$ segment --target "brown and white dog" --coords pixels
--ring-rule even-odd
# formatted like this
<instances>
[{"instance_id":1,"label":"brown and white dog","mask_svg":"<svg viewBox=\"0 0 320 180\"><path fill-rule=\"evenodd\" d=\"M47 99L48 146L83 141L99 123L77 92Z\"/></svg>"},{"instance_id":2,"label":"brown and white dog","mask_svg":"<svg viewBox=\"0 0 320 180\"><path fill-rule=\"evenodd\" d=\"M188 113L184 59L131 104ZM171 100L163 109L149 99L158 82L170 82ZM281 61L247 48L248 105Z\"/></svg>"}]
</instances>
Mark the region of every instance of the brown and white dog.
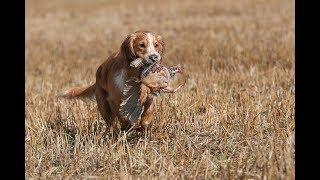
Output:
<instances>
[{"instance_id":1,"label":"brown and white dog","mask_svg":"<svg viewBox=\"0 0 320 180\"><path fill-rule=\"evenodd\" d=\"M119 107L121 103L122 93L125 83L129 78L138 77L142 70L130 66L131 62L138 58L142 58L145 64L151 64L156 62L161 63L162 56L164 51L164 43L160 35L149 31L136 31L135 33L128 35L126 39L123 42L118 52L111 55L104 63L100 65L96 72L96 82L92 86L80 88L76 87L65 92L63 96L68 98L83 97L89 97L95 95L99 111L110 128L114 123L117 116L120 122L122 130L126 130L132 126L127 119L121 118L119 111ZM153 119L154 105L154 97L149 95L144 105L144 111L141 117L140 124L142 128L147 128Z\"/></svg>"}]
</instances>

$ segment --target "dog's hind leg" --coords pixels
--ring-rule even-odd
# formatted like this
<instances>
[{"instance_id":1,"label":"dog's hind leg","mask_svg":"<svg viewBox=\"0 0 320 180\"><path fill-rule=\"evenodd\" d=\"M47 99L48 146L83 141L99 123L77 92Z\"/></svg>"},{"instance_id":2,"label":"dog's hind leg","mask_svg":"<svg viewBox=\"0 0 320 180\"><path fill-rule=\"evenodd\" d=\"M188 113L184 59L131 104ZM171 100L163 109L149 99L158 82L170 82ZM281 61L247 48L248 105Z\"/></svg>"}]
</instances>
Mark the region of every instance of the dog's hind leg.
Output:
<instances>
[{"instance_id":1,"label":"dog's hind leg","mask_svg":"<svg viewBox=\"0 0 320 180\"><path fill-rule=\"evenodd\" d=\"M113 122L115 118L115 116L111 110L111 108L107 100L107 98L108 94L100 87L97 86L95 94L96 94L96 99L98 107L98 109L101 115L109 127L112 127Z\"/></svg>"}]
</instances>

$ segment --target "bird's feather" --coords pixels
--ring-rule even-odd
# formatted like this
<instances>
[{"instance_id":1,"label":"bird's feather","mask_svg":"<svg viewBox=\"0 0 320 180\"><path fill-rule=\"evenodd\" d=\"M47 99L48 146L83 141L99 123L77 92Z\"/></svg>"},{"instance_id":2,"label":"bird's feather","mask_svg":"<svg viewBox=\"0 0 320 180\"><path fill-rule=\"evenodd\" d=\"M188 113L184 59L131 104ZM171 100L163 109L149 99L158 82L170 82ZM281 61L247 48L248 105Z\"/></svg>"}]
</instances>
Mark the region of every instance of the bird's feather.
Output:
<instances>
[{"instance_id":1,"label":"bird's feather","mask_svg":"<svg viewBox=\"0 0 320 180\"><path fill-rule=\"evenodd\" d=\"M143 66L143 59L142 58L138 58L136 59L130 63L130 66L137 68L141 68L139 67Z\"/></svg>"},{"instance_id":2,"label":"bird's feather","mask_svg":"<svg viewBox=\"0 0 320 180\"><path fill-rule=\"evenodd\" d=\"M120 105L120 109L119 110L122 117L127 119L133 124L138 121L138 120L143 112L144 108L139 101L140 93L140 82L138 82L135 80L130 80L125 83L125 87L123 91L123 97L122 101Z\"/></svg>"}]
</instances>

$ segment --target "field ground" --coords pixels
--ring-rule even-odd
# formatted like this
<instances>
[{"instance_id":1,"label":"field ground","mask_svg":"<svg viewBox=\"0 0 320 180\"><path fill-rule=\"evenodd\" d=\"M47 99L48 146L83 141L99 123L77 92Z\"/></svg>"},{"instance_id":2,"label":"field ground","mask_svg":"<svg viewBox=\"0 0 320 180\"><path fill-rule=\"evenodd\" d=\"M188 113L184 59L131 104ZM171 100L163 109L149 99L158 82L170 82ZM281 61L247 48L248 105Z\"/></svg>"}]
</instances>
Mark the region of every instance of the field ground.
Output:
<instances>
[{"instance_id":1,"label":"field ground","mask_svg":"<svg viewBox=\"0 0 320 180\"><path fill-rule=\"evenodd\" d=\"M146 1L86 0L52 1L28 0L26 8L26 80L25 162L27 179L39 178L52 179L78 179L94 177L111 177L125 179L147 178L164 179L238 179L295 179L295 167L294 76L294 0L223 0L182 1L166 0ZM87 85L95 81L95 71L110 53L116 51L127 34L140 29L151 30L162 34L166 43L165 62L169 65L182 64L188 76L187 85L177 95L166 95L158 98L156 116L150 132L143 137L134 132L124 134L118 139L111 138L104 122L98 112L95 101L71 101L55 99L56 95L69 87Z\"/></svg>"}]
</instances>

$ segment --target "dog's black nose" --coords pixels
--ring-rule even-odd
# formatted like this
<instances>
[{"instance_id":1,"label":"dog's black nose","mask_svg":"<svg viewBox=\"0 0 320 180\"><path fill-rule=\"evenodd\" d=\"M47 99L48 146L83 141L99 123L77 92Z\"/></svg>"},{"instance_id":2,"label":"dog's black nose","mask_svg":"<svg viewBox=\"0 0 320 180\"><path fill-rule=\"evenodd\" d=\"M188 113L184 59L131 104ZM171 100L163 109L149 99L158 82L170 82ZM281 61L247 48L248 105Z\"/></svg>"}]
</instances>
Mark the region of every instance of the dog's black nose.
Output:
<instances>
[{"instance_id":1,"label":"dog's black nose","mask_svg":"<svg viewBox=\"0 0 320 180\"><path fill-rule=\"evenodd\" d=\"M159 56L155 54L151 54L153 55L149 55L149 59L155 62L158 61L159 61Z\"/></svg>"}]
</instances>

